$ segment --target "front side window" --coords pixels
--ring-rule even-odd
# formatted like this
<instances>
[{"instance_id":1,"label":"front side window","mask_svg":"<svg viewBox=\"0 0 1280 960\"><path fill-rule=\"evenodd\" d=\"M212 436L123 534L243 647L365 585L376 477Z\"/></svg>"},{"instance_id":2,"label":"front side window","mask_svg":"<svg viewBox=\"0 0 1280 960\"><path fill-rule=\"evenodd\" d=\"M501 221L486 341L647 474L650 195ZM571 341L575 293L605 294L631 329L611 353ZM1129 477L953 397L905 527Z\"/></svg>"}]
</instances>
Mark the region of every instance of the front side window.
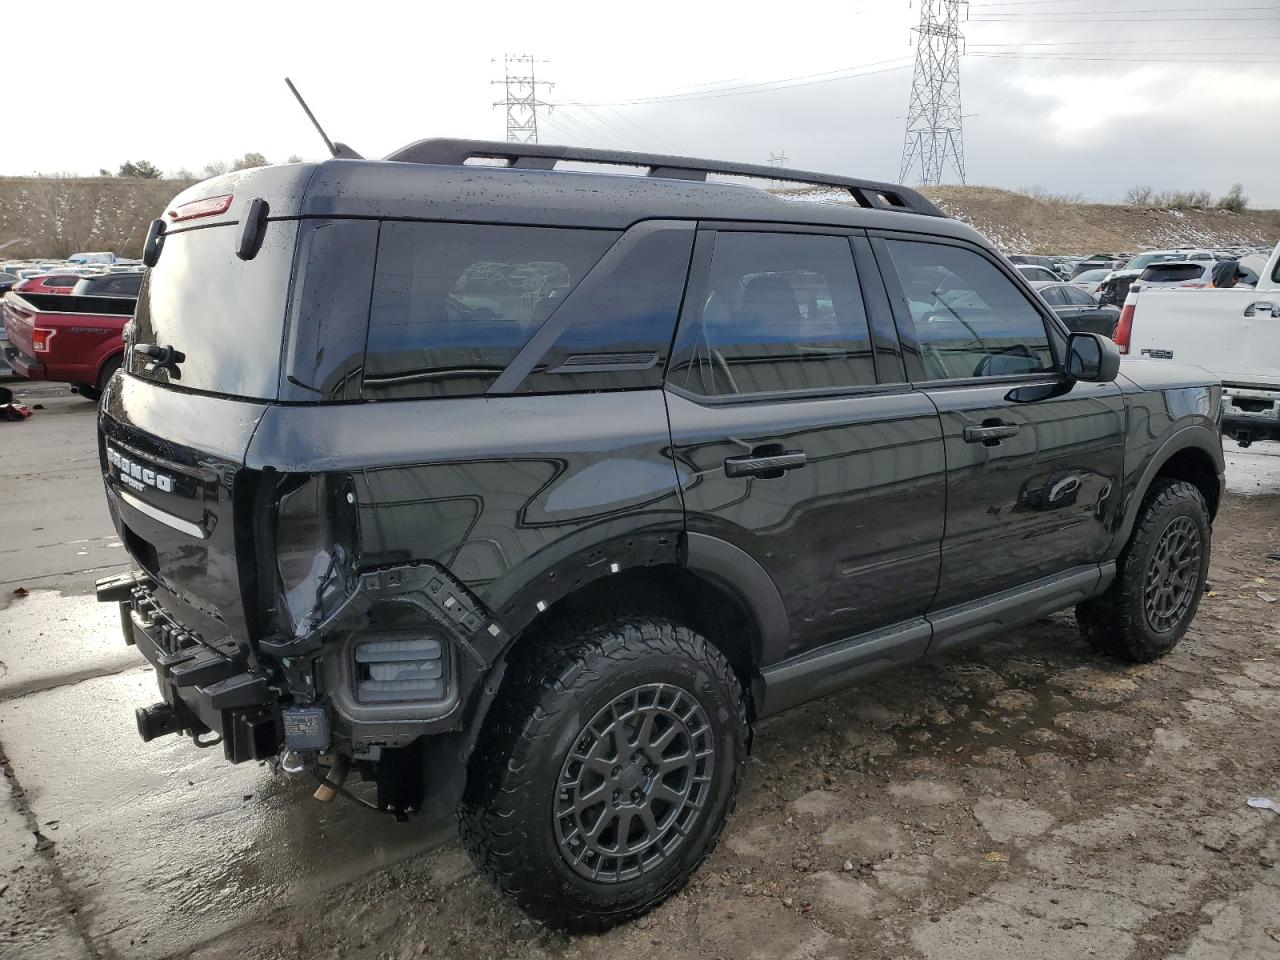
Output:
<instances>
[{"instance_id":1,"label":"front side window","mask_svg":"<svg viewBox=\"0 0 1280 960\"><path fill-rule=\"evenodd\" d=\"M900 331L905 340L914 339L927 380L938 380L1028 374L1053 370L1053 358L1043 317L1009 277L976 252L947 244L914 241L892 240L886 242L909 309L911 329Z\"/></svg>"},{"instance_id":2,"label":"front side window","mask_svg":"<svg viewBox=\"0 0 1280 960\"><path fill-rule=\"evenodd\" d=\"M1068 287L1063 287L1062 290L1068 304L1078 306L1094 306L1095 302L1093 297L1085 291L1076 288Z\"/></svg>"},{"instance_id":3,"label":"front side window","mask_svg":"<svg viewBox=\"0 0 1280 960\"><path fill-rule=\"evenodd\" d=\"M486 389L617 238L617 232L589 230L440 223L387 223L383 224L379 240L363 384L363 397L377 399L415 398L480 394Z\"/></svg>"},{"instance_id":4,"label":"front side window","mask_svg":"<svg viewBox=\"0 0 1280 960\"><path fill-rule=\"evenodd\" d=\"M677 359L669 375L669 382L707 397L867 386L876 383L870 335L849 241L845 237L722 231L716 235L706 295L682 323Z\"/></svg>"}]
</instances>

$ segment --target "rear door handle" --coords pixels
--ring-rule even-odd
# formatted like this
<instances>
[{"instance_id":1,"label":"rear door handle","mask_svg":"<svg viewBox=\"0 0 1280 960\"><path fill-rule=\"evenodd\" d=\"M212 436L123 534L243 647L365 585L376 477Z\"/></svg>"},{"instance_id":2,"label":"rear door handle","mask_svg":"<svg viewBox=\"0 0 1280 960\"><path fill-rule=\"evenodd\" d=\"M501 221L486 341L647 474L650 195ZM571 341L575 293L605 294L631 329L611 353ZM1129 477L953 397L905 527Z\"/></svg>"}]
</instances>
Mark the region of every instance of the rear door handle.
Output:
<instances>
[{"instance_id":1,"label":"rear door handle","mask_svg":"<svg viewBox=\"0 0 1280 960\"><path fill-rule=\"evenodd\" d=\"M732 478L752 476L768 479L781 477L786 471L804 467L807 462L805 452L797 450L766 453L758 447L750 456L730 457L724 461L725 476Z\"/></svg>"},{"instance_id":2,"label":"rear door handle","mask_svg":"<svg viewBox=\"0 0 1280 960\"><path fill-rule=\"evenodd\" d=\"M1280 305L1272 301L1256 301L1245 307L1243 313L1244 317L1253 317L1259 312L1269 313L1274 318L1280 318Z\"/></svg>"},{"instance_id":3,"label":"rear door handle","mask_svg":"<svg viewBox=\"0 0 1280 960\"><path fill-rule=\"evenodd\" d=\"M964 426L963 431L963 439L969 443L982 443L988 446L998 445L1002 439L1015 436L1019 431L1019 426L1015 424L998 423L979 426Z\"/></svg>"}]
</instances>

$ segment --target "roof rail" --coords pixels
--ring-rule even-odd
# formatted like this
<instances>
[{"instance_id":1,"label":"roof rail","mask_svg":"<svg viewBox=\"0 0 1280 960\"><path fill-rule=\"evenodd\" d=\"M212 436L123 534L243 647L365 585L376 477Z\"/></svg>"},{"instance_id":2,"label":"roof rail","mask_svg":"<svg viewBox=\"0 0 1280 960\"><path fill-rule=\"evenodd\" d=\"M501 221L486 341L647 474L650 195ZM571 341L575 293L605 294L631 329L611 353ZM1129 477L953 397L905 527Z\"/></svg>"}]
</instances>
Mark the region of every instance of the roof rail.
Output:
<instances>
[{"instance_id":1,"label":"roof rail","mask_svg":"<svg viewBox=\"0 0 1280 960\"><path fill-rule=\"evenodd\" d=\"M644 167L649 177L704 181L710 173L833 187L846 190L861 207L945 217L941 210L915 190L900 185L765 165L743 164L670 155L541 144L522 144L494 141L437 138L421 140L397 150L385 157L385 161L445 165L462 165L469 159L505 160L510 167L551 170L560 162L589 163Z\"/></svg>"}]
</instances>

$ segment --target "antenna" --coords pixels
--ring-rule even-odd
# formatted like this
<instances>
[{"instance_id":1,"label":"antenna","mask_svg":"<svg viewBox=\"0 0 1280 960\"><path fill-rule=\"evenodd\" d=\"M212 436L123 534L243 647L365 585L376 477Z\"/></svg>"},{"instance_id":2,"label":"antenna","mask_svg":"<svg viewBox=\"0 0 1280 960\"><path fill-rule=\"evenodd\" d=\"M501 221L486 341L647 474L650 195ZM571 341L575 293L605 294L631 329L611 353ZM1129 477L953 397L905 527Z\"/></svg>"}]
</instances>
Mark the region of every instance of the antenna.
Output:
<instances>
[{"instance_id":1,"label":"antenna","mask_svg":"<svg viewBox=\"0 0 1280 960\"><path fill-rule=\"evenodd\" d=\"M324 141L327 148L332 156L336 158L363 159L361 155L345 144L340 142L336 143L330 139L290 78L285 77L285 82L311 122Z\"/></svg>"}]
</instances>

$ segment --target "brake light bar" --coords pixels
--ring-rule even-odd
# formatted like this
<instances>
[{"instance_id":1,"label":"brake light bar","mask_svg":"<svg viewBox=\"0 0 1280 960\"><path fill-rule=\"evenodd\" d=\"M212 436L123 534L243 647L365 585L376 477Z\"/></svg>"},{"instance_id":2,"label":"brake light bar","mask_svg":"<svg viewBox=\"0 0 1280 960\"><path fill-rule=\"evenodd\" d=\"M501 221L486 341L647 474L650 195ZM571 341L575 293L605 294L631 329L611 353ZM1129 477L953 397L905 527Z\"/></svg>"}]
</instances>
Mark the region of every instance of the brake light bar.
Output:
<instances>
[{"instance_id":1,"label":"brake light bar","mask_svg":"<svg viewBox=\"0 0 1280 960\"><path fill-rule=\"evenodd\" d=\"M168 211L167 215L174 223L202 217L218 215L226 212L232 204L233 195L220 195L186 203Z\"/></svg>"},{"instance_id":2,"label":"brake light bar","mask_svg":"<svg viewBox=\"0 0 1280 960\"><path fill-rule=\"evenodd\" d=\"M32 346L33 352L40 353L47 353L50 349L50 342L57 333L56 329L41 328L35 327L32 332Z\"/></svg>"}]
</instances>

